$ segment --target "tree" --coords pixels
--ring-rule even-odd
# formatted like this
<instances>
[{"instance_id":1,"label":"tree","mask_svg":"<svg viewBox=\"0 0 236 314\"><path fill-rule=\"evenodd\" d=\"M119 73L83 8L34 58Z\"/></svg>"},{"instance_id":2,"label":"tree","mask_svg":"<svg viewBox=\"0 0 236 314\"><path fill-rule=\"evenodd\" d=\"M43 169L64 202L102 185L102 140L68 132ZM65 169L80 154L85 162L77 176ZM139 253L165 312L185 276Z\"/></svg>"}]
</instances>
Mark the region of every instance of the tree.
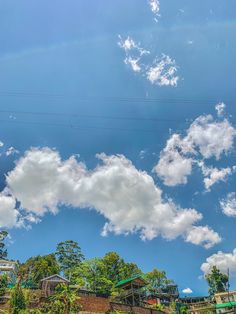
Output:
<instances>
[{"instance_id":1,"label":"tree","mask_svg":"<svg viewBox=\"0 0 236 314\"><path fill-rule=\"evenodd\" d=\"M9 280L8 276L5 274L4 274L0 276L0 296L3 296L5 293L6 292Z\"/></svg>"},{"instance_id":2,"label":"tree","mask_svg":"<svg viewBox=\"0 0 236 314\"><path fill-rule=\"evenodd\" d=\"M103 259L97 258L92 258L94 259L87 260L82 262L76 269L72 276L75 282L76 280L78 281L74 283L79 283L86 287L86 289L93 291L97 293L105 294L109 294L113 286L113 282L107 277L106 265L104 264Z\"/></svg>"},{"instance_id":3,"label":"tree","mask_svg":"<svg viewBox=\"0 0 236 314\"><path fill-rule=\"evenodd\" d=\"M165 288L167 285L173 283L173 281L167 278L166 273L165 271L161 271L155 268L150 272L146 273L145 276L146 279L149 283L147 287L147 290L154 291Z\"/></svg>"},{"instance_id":4,"label":"tree","mask_svg":"<svg viewBox=\"0 0 236 314\"><path fill-rule=\"evenodd\" d=\"M138 264L132 263L124 263L121 267L119 271L119 277L122 279L124 279L136 276L137 275L141 275L142 273L142 272L137 265Z\"/></svg>"},{"instance_id":5,"label":"tree","mask_svg":"<svg viewBox=\"0 0 236 314\"><path fill-rule=\"evenodd\" d=\"M68 240L64 242L60 242L57 246L56 252L55 254L57 258L60 265L61 269L66 277L67 277L69 280L73 269L77 267L84 260L84 256L81 251L81 249L78 244L78 243L71 240Z\"/></svg>"},{"instance_id":6,"label":"tree","mask_svg":"<svg viewBox=\"0 0 236 314\"><path fill-rule=\"evenodd\" d=\"M0 231L0 259L5 259L7 256L7 250L5 246L5 243L4 242L8 235L8 232L6 231Z\"/></svg>"},{"instance_id":7,"label":"tree","mask_svg":"<svg viewBox=\"0 0 236 314\"><path fill-rule=\"evenodd\" d=\"M21 312L22 311L26 309L26 300L21 287L21 280L19 280L16 286L12 292L10 301L11 311L12 314L20 314Z\"/></svg>"},{"instance_id":8,"label":"tree","mask_svg":"<svg viewBox=\"0 0 236 314\"><path fill-rule=\"evenodd\" d=\"M208 290L211 297L213 297L215 293L225 292L227 288L228 280L228 276L220 271L216 266L212 266L214 267L210 270L212 271L206 275L205 278L208 284L209 288L209 290Z\"/></svg>"},{"instance_id":9,"label":"tree","mask_svg":"<svg viewBox=\"0 0 236 314\"><path fill-rule=\"evenodd\" d=\"M32 257L25 262L25 263L20 266L19 272L23 279L27 282L33 285L38 285L41 279L58 273L60 269L59 265L54 254L48 254L50 255Z\"/></svg>"},{"instance_id":10,"label":"tree","mask_svg":"<svg viewBox=\"0 0 236 314\"><path fill-rule=\"evenodd\" d=\"M80 298L77 295L76 291L74 291L64 284L59 284L56 288L56 290L54 294L50 297L50 313L61 314L77 313L80 308L79 301Z\"/></svg>"}]
</instances>

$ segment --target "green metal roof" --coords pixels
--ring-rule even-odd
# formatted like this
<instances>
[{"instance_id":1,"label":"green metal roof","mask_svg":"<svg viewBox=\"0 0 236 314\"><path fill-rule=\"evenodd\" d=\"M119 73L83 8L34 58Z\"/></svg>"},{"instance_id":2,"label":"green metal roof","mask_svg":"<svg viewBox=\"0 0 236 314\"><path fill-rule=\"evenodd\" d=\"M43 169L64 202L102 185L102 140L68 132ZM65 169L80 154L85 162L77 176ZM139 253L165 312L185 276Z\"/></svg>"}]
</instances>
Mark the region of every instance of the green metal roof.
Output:
<instances>
[{"instance_id":1,"label":"green metal roof","mask_svg":"<svg viewBox=\"0 0 236 314\"><path fill-rule=\"evenodd\" d=\"M229 307L236 306L236 302L227 302L229 303L216 304L216 308L219 309L220 308L224 308Z\"/></svg>"},{"instance_id":2,"label":"green metal roof","mask_svg":"<svg viewBox=\"0 0 236 314\"><path fill-rule=\"evenodd\" d=\"M141 279L145 284L146 282L142 277L141 275L136 275L138 276L131 277L120 281L114 286L117 287L118 287L130 282L131 282L136 279Z\"/></svg>"}]
</instances>

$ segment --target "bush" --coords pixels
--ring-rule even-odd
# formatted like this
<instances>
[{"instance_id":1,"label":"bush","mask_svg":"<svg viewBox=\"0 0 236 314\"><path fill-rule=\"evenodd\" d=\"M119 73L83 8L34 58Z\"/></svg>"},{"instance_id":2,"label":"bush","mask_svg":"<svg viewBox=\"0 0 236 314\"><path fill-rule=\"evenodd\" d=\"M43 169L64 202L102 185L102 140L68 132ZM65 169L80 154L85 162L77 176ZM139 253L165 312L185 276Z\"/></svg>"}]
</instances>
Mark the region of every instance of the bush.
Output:
<instances>
[{"instance_id":1,"label":"bush","mask_svg":"<svg viewBox=\"0 0 236 314\"><path fill-rule=\"evenodd\" d=\"M21 314L25 309L26 311L26 300L23 292L21 286L20 281L13 290L11 296L10 302L11 312L13 314Z\"/></svg>"},{"instance_id":2,"label":"bush","mask_svg":"<svg viewBox=\"0 0 236 314\"><path fill-rule=\"evenodd\" d=\"M1 275L0 278L0 296L3 296L5 294L8 284L8 277L5 273L4 275Z\"/></svg>"}]
</instances>

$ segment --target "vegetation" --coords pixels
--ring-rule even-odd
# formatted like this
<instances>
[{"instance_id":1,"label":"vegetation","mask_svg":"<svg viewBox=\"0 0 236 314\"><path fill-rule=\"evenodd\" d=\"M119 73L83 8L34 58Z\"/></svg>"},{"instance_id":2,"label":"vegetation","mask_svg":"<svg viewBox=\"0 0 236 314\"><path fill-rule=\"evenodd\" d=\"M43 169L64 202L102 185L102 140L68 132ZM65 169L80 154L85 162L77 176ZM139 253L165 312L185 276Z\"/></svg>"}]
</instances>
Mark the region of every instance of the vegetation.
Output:
<instances>
[{"instance_id":1,"label":"vegetation","mask_svg":"<svg viewBox=\"0 0 236 314\"><path fill-rule=\"evenodd\" d=\"M148 283L147 290L156 292L157 291L164 288L168 285L172 283L173 283L173 281L167 278L166 272L165 271L161 271L155 268L153 271L149 272L145 275L145 277Z\"/></svg>"},{"instance_id":2,"label":"vegetation","mask_svg":"<svg viewBox=\"0 0 236 314\"><path fill-rule=\"evenodd\" d=\"M21 281L19 280L16 286L13 290L12 292L10 301L11 311L12 314L21 314L24 309L25 311L26 307L26 299L22 290L21 285Z\"/></svg>"},{"instance_id":3,"label":"vegetation","mask_svg":"<svg viewBox=\"0 0 236 314\"><path fill-rule=\"evenodd\" d=\"M209 287L209 294L212 298L213 297L215 293L224 292L226 291L228 282L228 276L220 271L216 266L213 266L213 267L210 273L206 275L206 279Z\"/></svg>"},{"instance_id":4,"label":"vegetation","mask_svg":"<svg viewBox=\"0 0 236 314\"><path fill-rule=\"evenodd\" d=\"M77 296L76 291L75 291L71 289L66 285L65 284L61 284L56 287L56 290L54 294L50 299L50 313L61 314L79 313L78 312L80 308L79 301L80 298Z\"/></svg>"},{"instance_id":5,"label":"vegetation","mask_svg":"<svg viewBox=\"0 0 236 314\"><path fill-rule=\"evenodd\" d=\"M6 247L5 242L4 242L8 235L8 232L6 231L0 231L0 259L4 259L7 258L7 251Z\"/></svg>"},{"instance_id":6,"label":"vegetation","mask_svg":"<svg viewBox=\"0 0 236 314\"><path fill-rule=\"evenodd\" d=\"M40 280L51 275L58 273L60 269L59 265L56 259L55 254L48 254L50 255L32 257L25 262L25 263L20 266L19 273L24 280L34 286L34 285L37 286L39 284Z\"/></svg>"},{"instance_id":7,"label":"vegetation","mask_svg":"<svg viewBox=\"0 0 236 314\"><path fill-rule=\"evenodd\" d=\"M0 276L0 296L3 296L5 293L7 289L9 279L7 275L5 274L4 274Z\"/></svg>"},{"instance_id":8,"label":"vegetation","mask_svg":"<svg viewBox=\"0 0 236 314\"><path fill-rule=\"evenodd\" d=\"M81 251L81 249L78 244L78 243L71 240L67 240L67 241L59 243L57 246L56 252L55 254L58 260L60 266L60 270L63 272L65 277L70 280L72 272L75 268L79 266L82 261L84 260L84 256Z\"/></svg>"}]
</instances>

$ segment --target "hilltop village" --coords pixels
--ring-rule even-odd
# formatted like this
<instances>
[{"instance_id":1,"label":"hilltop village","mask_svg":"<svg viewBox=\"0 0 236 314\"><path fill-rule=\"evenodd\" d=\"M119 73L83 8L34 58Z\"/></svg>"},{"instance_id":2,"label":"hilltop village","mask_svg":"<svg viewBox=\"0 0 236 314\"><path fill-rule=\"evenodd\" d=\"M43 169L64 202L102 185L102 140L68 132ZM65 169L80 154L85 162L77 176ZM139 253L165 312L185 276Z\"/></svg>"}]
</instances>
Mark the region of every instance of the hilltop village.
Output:
<instances>
[{"instance_id":1,"label":"hilltop village","mask_svg":"<svg viewBox=\"0 0 236 314\"><path fill-rule=\"evenodd\" d=\"M228 276L221 273L215 266L206 277L209 287L209 296L187 297L181 298L178 289L178 285L168 278L166 272L154 268L151 272L145 273L134 263L127 263L115 252L109 252L103 257L86 260L77 242L69 240L58 244L55 252L44 256L31 257L24 264L8 259L4 241L8 233L2 230L1 234L0 257L0 313L24 314L29 313L53 313L57 314L68 313L82 313L86 314L93 313L138 313L142 314L169 313L190 314L213 313L236 313L236 291L228 291Z\"/></svg>"}]
</instances>

